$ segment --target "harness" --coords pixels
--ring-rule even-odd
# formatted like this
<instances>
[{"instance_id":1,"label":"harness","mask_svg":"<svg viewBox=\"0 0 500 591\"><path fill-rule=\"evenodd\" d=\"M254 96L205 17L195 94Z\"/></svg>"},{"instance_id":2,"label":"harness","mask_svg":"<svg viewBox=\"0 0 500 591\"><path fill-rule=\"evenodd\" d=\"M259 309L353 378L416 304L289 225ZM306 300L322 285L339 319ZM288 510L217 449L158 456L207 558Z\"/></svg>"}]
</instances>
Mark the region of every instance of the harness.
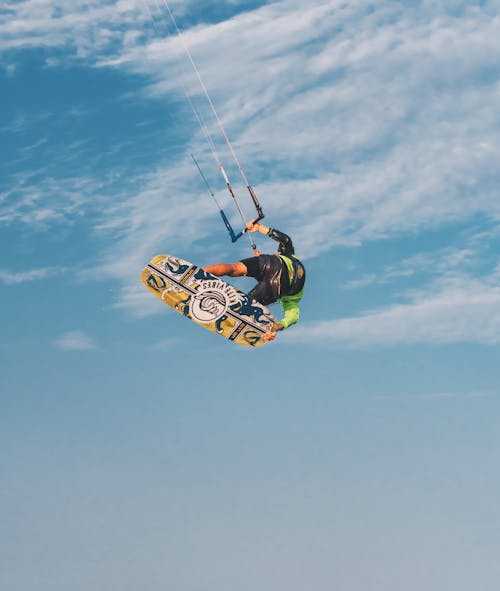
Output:
<instances>
[{"instance_id":1,"label":"harness","mask_svg":"<svg viewBox=\"0 0 500 591\"><path fill-rule=\"evenodd\" d=\"M282 289L281 295L285 296L288 295L296 295L304 288L306 276L305 268L298 258L294 255L281 255L280 253L279 257L285 265L288 271L289 284L288 289Z\"/></svg>"}]
</instances>

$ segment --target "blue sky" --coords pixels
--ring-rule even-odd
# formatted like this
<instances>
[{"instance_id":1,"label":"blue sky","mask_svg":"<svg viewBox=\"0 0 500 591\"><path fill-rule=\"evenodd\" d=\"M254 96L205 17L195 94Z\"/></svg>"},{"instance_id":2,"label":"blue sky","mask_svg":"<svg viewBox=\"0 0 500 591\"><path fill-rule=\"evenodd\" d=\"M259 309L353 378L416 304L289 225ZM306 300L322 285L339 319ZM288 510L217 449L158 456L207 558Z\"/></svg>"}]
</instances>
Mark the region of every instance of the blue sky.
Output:
<instances>
[{"instance_id":1,"label":"blue sky","mask_svg":"<svg viewBox=\"0 0 500 591\"><path fill-rule=\"evenodd\" d=\"M0 584L10 591L158 590L343 589L347 591L497 590L500 576L499 382L500 378L500 215L498 149L500 141L499 2L338 2L323 0L172 2L171 7L246 172L263 205L268 224L289 233L309 270L300 323L260 350L240 349L170 312L140 285L141 267L157 253L174 254L203 265L250 256L248 241L232 245L189 154L194 151L219 199L230 209L224 186L184 94L185 88L206 119L231 179L245 201L245 191L161 1L6 0L0 9L0 287L2 305L0 349ZM257 244L263 252L274 247L261 236Z\"/></svg>"}]
</instances>

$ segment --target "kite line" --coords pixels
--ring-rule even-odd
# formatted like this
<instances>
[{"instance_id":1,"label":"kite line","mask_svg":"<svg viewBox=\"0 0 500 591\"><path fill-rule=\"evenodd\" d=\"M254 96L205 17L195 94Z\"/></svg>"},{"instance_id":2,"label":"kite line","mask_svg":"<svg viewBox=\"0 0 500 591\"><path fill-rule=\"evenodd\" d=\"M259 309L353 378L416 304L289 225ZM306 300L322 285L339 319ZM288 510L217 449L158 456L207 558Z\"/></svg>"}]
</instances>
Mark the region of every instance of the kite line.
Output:
<instances>
[{"instance_id":1,"label":"kite line","mask_svg":"<svg viewBox=\"0 0 500 591\"><path fill-rule=\"evenodd\" d=\"M220 118L210 95L181 30L167 0L162 0L164 6L178 38L189 61L220 131L230 152L253 202L257 215L251 222L256 223L264 218L264 213L253 188L249 182L232 144ZM206 140L210 151L224 179L226 187L243 222L243 228L237 234L232 227L227 216L217 200L198 162L192 153L191 156L202 178L217 206L222 219L233 243L237 241L246 231L247 220L237 196L216 150L215 144L206 124L188 92L185 84L181 81L184 93ZM157 36L162 36L154 16L146 0L141 0L146 8ZM256 250L256 246L251 233L247 233L252 249ZM163 12L160 2L156 0L158 11Z\"/></svg>"}]
</instances>

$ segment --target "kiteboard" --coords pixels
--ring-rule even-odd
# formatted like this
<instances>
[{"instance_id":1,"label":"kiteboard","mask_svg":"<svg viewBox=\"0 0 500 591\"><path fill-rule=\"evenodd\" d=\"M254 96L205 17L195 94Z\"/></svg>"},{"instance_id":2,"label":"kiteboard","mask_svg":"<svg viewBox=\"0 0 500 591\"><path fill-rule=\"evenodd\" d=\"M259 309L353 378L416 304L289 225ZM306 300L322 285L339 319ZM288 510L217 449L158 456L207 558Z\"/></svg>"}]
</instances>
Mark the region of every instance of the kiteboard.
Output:
<instances>
[{"instance_id":1,"label":"kiteboard","mask_svg":"<svg viewBox=\"0 0 500 591\"><path fill-rule=\"evenodd\" d=\"M142 271L142 281L149 291L177 312L209 330L239 344L255 347L265 343L264 336L269 332L275 331L278 323L269 310L246 294L218 277L191 263L177 257L166 255L158 255L153 258Z\"/></svg>"}]
</instances>

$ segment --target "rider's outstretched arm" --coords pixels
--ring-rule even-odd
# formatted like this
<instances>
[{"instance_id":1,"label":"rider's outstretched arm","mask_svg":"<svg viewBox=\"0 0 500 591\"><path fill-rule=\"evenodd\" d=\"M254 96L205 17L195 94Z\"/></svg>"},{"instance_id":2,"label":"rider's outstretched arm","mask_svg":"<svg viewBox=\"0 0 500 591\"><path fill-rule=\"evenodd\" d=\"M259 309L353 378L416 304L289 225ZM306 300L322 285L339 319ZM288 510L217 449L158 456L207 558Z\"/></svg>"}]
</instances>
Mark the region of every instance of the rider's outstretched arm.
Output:
<instances>
[{"instance_id":1,"label":"rider's outstretched arm","mask_svg":"<svg viewBox=\"0 0 500 591\"><path fill-rule=\"evenodd\" d=\"M246 224L247 231L252 232L259 232L263 234L267 234L270 230L270 228L264 225L259 223L250 222Z\"/></svg>"},{"instance_id":2,"label":"rider's outstretched arm","mask_svg":"<svg viewBox=\"0 0 500 591\"><path fill-rule=\"evenodd\" d=\"M292 241L290 237L284 233L266 226L262 224L250 222L247 226L247 230L251 232L259 232L266 235L276 241L283 245L283 252L289 252L293 254L294 250Z\"/></svg>"},{"instance_id":3,"label":"rider's outstretched arm","mask_svg":"<svg viewBox=\"0 0 500 591\"><path fill-rule=\"evenodd\" d=\"M227 263L220 263L209 266L204 267L204 270L213 275L218 276L243 276L247 274L247 268L245 264L240 261L239 262L226 264Z\"/></svg>"}]
</instances>

